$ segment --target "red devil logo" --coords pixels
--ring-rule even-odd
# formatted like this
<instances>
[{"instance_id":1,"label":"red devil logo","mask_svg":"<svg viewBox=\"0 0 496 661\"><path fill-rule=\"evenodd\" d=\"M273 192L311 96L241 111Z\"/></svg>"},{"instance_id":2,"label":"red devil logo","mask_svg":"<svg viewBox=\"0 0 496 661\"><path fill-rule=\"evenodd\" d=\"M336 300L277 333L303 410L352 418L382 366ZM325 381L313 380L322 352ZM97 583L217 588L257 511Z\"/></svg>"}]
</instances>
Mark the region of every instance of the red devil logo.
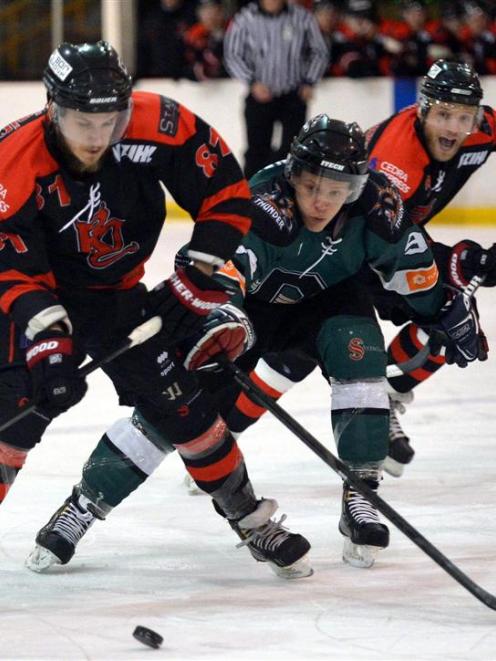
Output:
<instances>
[{"instance_id":1,"label":"red devil logo","mask_svg":"<svg viewBox=\"0 0 496 661\"><path fill-rule=\"evenodd\" d=\"M125 221L111 216L110 212L105 203L101 202L100 207L88 222L78 220L74 225L77 231L78 245L80 252L87 253L87 261L92 268L99 269L107 268L128 254L133 254L139 250L139 245L135 240L125 246L122 229Z\"/></svg>"}]
</instances>

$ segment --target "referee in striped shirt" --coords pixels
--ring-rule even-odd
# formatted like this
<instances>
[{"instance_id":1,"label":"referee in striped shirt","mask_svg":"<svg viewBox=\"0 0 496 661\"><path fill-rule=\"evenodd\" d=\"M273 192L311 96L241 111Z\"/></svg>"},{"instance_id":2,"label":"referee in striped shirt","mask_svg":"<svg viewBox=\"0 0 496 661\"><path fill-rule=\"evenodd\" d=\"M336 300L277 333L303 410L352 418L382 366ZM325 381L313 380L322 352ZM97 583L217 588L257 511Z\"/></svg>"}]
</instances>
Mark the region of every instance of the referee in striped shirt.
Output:
<instances>
[{"instance_id":1,"label":"referee in striped shirt","mask_svg":"<svg viewBox=\"0 0 496 661\"><path fill-rule=\"evenodd\" d=\"M272 162L286 157L292 140L306 120L307 104L312 94L312 86L320 80L329 63L328 50L313 14L302 6L289 3L285 0L258 0L248 4L235 15L225 35L224 47L225 66L231 76L245 82L250 89L245 101L245 113L247 148L245 154L245 174L248 178L261 168ZM274 124L279 121L283 129L280 148L274 153L271 147Z\"/></svg>"}]
</instances>

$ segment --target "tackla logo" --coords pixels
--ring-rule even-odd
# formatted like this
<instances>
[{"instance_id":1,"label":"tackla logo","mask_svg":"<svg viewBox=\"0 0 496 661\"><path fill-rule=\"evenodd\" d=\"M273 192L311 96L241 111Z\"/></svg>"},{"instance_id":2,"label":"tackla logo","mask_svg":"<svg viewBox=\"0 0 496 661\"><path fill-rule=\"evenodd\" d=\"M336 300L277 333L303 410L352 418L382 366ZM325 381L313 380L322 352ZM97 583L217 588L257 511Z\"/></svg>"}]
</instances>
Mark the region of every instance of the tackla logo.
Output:
<instances>
[{"instance_id":1,"label":"tackla logo","mask_svg":"<svg viewBox=\"0 0 496 661\"><path fill-rule=\"evenodd\" d=\"M123 234L123 226L126 221L112 216L105 202L101 202L98 209L87 223L78 219L74 224L77 233L78 245L80 251L87 254L87 262L92 268L99 269L107 268L125 256L137 252L140 246L135 240L125 245Z\"/></svg>"}]
</instances>

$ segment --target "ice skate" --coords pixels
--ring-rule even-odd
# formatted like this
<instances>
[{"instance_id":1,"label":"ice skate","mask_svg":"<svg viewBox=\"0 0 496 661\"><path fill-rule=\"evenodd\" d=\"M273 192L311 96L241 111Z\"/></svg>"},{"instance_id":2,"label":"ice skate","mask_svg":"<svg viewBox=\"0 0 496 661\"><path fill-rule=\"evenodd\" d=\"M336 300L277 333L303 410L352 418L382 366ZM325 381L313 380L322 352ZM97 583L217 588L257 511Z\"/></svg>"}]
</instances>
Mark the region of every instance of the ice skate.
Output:
<instances>
[{"instance_id":1,"label":"ice skate","mask_svg":"<svg viewBox=\"0 0 496 661\"><path fill-rule=\"evenodd\" d=\"M35 572L42 573L57 565L67 564L73 556L78 543L94 522L99 517L82 507L79 501L79 493L75 487L71 495L54 514L49 521L38 533L36 537L36 545L27 558L25 562L27 568Z\"/></svg>"},{"instance_id":2,"label":"ice skate","mask_svg":"<svg viewBox=\"0 0 496 661\"><path fill-rule=\"evenodd\" d=\"M395 477L399 477L403 474L405 466L412 461L415 453L410 444L410 440L403 430L398 418L398 412L403 414L405 411L405 404L410 403L413 399L413 391L406 393L396 393L389 396L390 406L389 433L389 445L388 454L385 460L383 467L386 472Z\"/></svg>"},{"instance_id":3,"label":"ice skate","mask_svg":"<svg viewBox=\"0 0 496 661\"><path fill-rule=\"evenodd\" d=\"M311 544L301 535L292 533L286 528L281 525L286 518L284 514L278 522L271 519L278 506L277 501L270 499L260 499L256 510L236 522L230 521L231 526L242 540L236 547L247 546L254 558L261 562L267 562L273 571L280 577L287 579L293 579L311 576L313 572L308 559L308 552Z\"/></svg>"},{"instance_id":4,"label":"ice skate","mask_svg":"<svg viewBox=\"0 0 496 661\"><path fill-rule=\"evenodd\" d=\"M378 551L385 548L389 545L389 531L386 525L382 524L375 508L345 480L343 487L342 512L339 524L339 530L344 537L343 561L355 567L368 568L374 564ZM376 491L378 487L378 479L364 478L364 482L372 489Z\"/></svg>"}]
</instances>

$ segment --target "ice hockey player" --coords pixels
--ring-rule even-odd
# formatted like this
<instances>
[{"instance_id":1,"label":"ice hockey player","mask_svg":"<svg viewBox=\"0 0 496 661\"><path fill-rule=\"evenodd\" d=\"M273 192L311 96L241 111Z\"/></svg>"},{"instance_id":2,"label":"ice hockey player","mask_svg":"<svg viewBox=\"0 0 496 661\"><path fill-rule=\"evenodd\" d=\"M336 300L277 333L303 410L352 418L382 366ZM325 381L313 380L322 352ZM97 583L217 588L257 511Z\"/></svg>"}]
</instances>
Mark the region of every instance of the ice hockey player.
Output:
<instances>
[{"instance_id":1,"label":"ice hockey player","mask_svg":"<svg viewBox=\"0 0 496 661\"><path fill-rule=\"evenodd\" d=\"M405 212L413 223L423 226L444 209L469 178L487 159L496 146L496 112L490 107L480 105L483 93L477 74L470 65L440 60L431 67L421 84L418 104L401 111L366 132L370 167L387 175L398 190L403 200ZM415 454L397 416L413 398L413 389L447 362L443 354L431 351L422 364L416 364L403 375L387 379L390 404L389 447L384 469L398 478ZM429 339L428 333L412 318L412 312L396 292L384 287L379 276L366 266L361 275L372 294L374 303L381 317L403 327L388 346L388 362L392 364L403 363L418 355ZM496 244L487 249L468 238L449 247L429 236L429 241L446 283L459 289L467 285L474 275L484 276L483 286L494 286L496 282ZM316 364L296 353L287 353L281 363L281 357L269 356L265 358L280 375L285 391L308 375ZM240 409L236 431L241 431L265 410L252 405L248 417ZM239 405L247 407L247 400L243 397ZM257 177L250 184L256 187Z\"/></svg>"},{"instance_id":2,"label":"ice hockey player","mask_svg":"<svg viewBox=\"0 0 496 661\"><path fill-rule=\"evenodd\" d=\"M358 126L318 115L306 124L293 142L289 158L259 172L252 201L253 226L234 256L215 276L218 281L238 289L230 304L219 308L208 317L201 338L183 343L185 366L194 369L204 366L221 347L232 359L231 350L248 334L246 313L256 329L256 344L237 361L248 371L263 357L298 353L319 364L332 387L332 424L340 458L375 491L380 484L382 464L387 453L389 408L385 377L386 353L382 335L367 291L354 277L366 263L379 274L385 287L400 294L414 313L443 330L450 340L450 350L456 360L476 360L479 356L478 324L474 310L467 310L461 295L450 298L438 278L438 271L422 229L414 227L404 215L401 198L384 174L368 171L364 136ZM136 475L136 456L147 456L146 441L141 437L142 452L130 454L110 436L95 449L85 465L76 493L101 493L107 505L116 506L151 473ZM345 542L344 559L355 566L370 567L378 550L387 547L390 533L371 505L345 481L339 527ZM43 547L57 554L56 538L61 538L70 524L69 499L37 535L37 546L28 562L32 569L40 568L34 561ZM273 396L285 389L285 378L266 361L258 383ZM223 410L227 425L236 428L239 411L249 418L256 406L240 394L233 414ZM148 440L155 446L164 447L149 429ZM232 393L221 393L232 406Z\"/></svg>"},{"instance_id":3,"label":"ice hockey player","mask_svg":"<svg viewBox=\"0 0 496 661\"><path fill-rule=\"evenodd\" d=\"M413 223L424 226L449 204L475 171L479 169L496 149L496 113L493 108L481 105L483 92L478 75L469 64L440 60L432 65L420 86L418 103L397 113L367 132L370 167L386 174L399 190L409 217ZM406 403L413 399L413 389L439 369L446 361L445 357L431 352L423 364L417 366L404 375L389 379L391 401L390 446L385 468L391 475L400 476L414 455L414 451L398 420L397 411L402 412ZM496 243L486 249L470 239L461 240L453 246L445 245L429 237L436 260L448 284L459 289L467 285L474 275L484 276L483 286L496 286ZM400 363L413 357L428 342L428 335L418 323L410 322L403 326L388 348L389 363ZM377 277L369 273L368 286L373 289L375 305L382 318L391 320L397 325L406 323L411 317L402 307L395 295L384 291Z\"/></svg>"},{"instance_id":4,"label":"ice hockey player","mask_svg":"<svg viewBox=\"0 0 496 661\"><path fill-rule=\"evenodd\" d=\"M162 331L156 336L104 366L123 404L137 406L135 419L115 422L105 438L132 453L135 434L150 425L177 450L193 478L212 496L218 512L224 516L257 560L267 562L281 575L292 578L311 574L306 558L310 546L303 536L291 533L271 518L278 504L273 500L256 498L239 448L193 373L174 360L175 343L200 328L208 314L227 301L231 293L211 275L231 257L250 226L250 191L235 158L219 134L192 112L171 99L147 92L132 92L131 78L113 48L105 41L92 44L62 44L51 55L43 77L49 98L45 109L4 129L0 146L0 309L10 318L12 334L0 379L0 397L4 419L15 413L19 403L34 398L39 411L0 434L0 471L2 499L50 420L81 401L87 386L76 370L86 355L99 358L115 347L115 341L143 321L143 314L162 317ZM163 184L196 221L189 246L190 265L180 268L149 293L141 282L145 263L154 250L164 219ZM77 519L80 503L86 503L96 517L104 515L104 505L83 495L66 506L83 527L88 518ZM25 350L16 342L15 326L19 327L26 344ZM171 355L166 366L161 357ZM65 552L61 541L57 551Z\"/></svg>"}]
</instances>

